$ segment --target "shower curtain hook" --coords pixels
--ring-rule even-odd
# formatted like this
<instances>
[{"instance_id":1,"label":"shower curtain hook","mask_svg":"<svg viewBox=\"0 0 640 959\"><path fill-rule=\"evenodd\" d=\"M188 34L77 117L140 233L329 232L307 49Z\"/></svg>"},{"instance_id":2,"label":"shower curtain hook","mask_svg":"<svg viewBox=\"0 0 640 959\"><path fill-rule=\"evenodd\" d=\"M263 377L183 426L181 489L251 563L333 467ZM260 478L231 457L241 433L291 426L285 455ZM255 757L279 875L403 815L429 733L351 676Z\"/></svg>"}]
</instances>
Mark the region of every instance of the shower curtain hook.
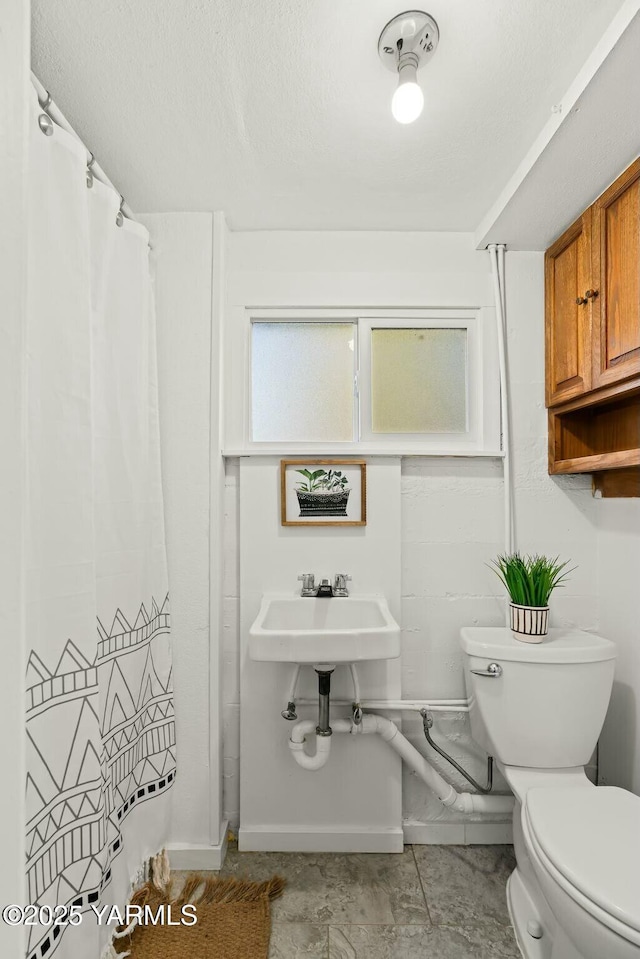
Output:
<instances>
[{"instance_id":1,"label":"shower curtain hook","mask_svg":"<svg viewBox=\"0 0 640 959\"><path fill-rule=\"evenodd\" d=\"M88 188L92 188L94 182L94 178L93 174L92 167L95 161L95 157L93 153L90 153L90 157L87 164L86 175L86 184Z\"/></svg>"},{"instance_id":2,"label":"shower curtain hook","mask_svg":"<svg viewBox=\"0 0 640 959\"><path fill-rule=\"evenodd\" d=\"M123 205L124 207L124 197L120 194L120 204L118 212L116 216L116 224L118 227L122 227L124 220Z\"/></svg>"},{"instance_id":3,"label":"shower curtain hook","mask_svg":"<svg viewBox=\"0 0 640 959\"><path fill-rule=\"evenodd\" d=\"M38 102L41 108L44 112L39 115L38 119L38 123L42 133L47 136L53 135L54 129L54 125L52 119L46 112L49 108L52 102L52 98L49 92L45 90L46 97L43 103L38 96Z\"/></svg>"}]
</instances>

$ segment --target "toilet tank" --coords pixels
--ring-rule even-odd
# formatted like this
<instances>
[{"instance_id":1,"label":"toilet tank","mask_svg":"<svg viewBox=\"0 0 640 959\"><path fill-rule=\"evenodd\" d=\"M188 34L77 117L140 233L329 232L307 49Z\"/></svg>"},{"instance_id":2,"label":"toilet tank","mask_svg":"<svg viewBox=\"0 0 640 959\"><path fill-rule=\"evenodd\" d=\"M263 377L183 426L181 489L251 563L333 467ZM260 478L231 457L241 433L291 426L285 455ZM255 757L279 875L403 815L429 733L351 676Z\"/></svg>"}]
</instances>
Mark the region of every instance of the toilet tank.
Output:
<instances>
[{"instance_id":1,"label":"toilet tank","mask_svg":"<svg viewBox=\"0 0 640 959\"><path fill-rule=\"evenodd\" d=\"M611 693L617 650L612 642L599 636L575 629L552 628L543 641L535 644L522 642L507 628L467 628L461 631L466 688L470 704L471 735L488 753L506 765L546 768L582 766L590 760L603 724ZM500 669L487 670L495 663Z\"/></svg>"}]
</instances>

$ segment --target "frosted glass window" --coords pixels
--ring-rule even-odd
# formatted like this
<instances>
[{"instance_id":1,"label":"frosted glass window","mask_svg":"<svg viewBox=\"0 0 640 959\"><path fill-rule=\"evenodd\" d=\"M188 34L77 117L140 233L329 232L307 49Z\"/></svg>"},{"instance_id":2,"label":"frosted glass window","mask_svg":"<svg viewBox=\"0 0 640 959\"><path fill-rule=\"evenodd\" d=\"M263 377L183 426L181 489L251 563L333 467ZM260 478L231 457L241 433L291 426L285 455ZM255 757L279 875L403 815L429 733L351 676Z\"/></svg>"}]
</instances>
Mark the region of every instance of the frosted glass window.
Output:
<instances>
[{"instance_id":1,"label":"frosted glass window","mask_svg":"<svg viewBox=\"0 0 640 959\"><path fill-rule=\"evenodd\" d=\"M372 428L374 432L393 433L465 432L467 428L467 333L465 329L453 328L389 328L372 330L371 350L372 354Z\"/></svg>"},{"instance_id":2,"label":"frosted glass window","mask_svg":"<svg viewBox=\"0 0 640 959\"><path fill-rule=\"evenodd\" d=\"M354 431L355 324L351 323L291 322L254 322L252 326L252 439L259 442L353 441Z\"/></svg>"}]
</instances>

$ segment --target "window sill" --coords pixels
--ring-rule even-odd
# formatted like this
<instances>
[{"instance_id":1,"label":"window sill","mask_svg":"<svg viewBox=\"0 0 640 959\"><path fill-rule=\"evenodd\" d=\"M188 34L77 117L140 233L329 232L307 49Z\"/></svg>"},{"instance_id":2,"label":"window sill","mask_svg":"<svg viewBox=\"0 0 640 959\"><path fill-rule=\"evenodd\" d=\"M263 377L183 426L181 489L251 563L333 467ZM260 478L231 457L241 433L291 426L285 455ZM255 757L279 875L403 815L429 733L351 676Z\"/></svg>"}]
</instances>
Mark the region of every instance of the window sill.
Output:
<instances>
[{"instance_id":1,"label":"window sill","mask_svg":"<svg viewBox=\"0 0 640 959\"><path fill-rule=\"evenodd\" d=\"M254 449L223 449L220 454L225 458L277 456L299 456L323 458L330 457L360 457L364 456L387 457L393 457L484 458L500 459L504 458L504 450L479 450L467 449L457 450L429 449L385 448L361 446L357 448L351 447L347 449L328 445L321 448L291 448L283 444L282 447L267 449L262 448Z\"/></svg>"}]
</instances>

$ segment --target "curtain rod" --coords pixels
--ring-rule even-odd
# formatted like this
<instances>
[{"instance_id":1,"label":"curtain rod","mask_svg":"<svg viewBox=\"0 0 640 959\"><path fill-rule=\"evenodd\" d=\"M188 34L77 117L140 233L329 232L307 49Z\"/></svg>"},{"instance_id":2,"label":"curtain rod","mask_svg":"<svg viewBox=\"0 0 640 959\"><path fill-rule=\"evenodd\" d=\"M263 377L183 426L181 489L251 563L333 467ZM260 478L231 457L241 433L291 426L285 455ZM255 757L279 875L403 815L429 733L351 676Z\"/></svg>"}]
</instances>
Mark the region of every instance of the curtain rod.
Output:
<instances>
[{"instance_id":1,"label":"curtain rod","mask_svg":"<svg viewBox=\"0 0 640 959\"><path fill-rule=\"evenodd\" d=\"M36 91L41 109L48 114L55 124L63 129L81 143L87 154L87 165L93 175L101 182L112 189L121 199L120 210L127 219L138 222L135 215L129 206L124 200L123 196L96 160L94 155L68 121L58 106L53 100L49 92L31 70L31 80Z\"/></svg>"}]
</instances>

